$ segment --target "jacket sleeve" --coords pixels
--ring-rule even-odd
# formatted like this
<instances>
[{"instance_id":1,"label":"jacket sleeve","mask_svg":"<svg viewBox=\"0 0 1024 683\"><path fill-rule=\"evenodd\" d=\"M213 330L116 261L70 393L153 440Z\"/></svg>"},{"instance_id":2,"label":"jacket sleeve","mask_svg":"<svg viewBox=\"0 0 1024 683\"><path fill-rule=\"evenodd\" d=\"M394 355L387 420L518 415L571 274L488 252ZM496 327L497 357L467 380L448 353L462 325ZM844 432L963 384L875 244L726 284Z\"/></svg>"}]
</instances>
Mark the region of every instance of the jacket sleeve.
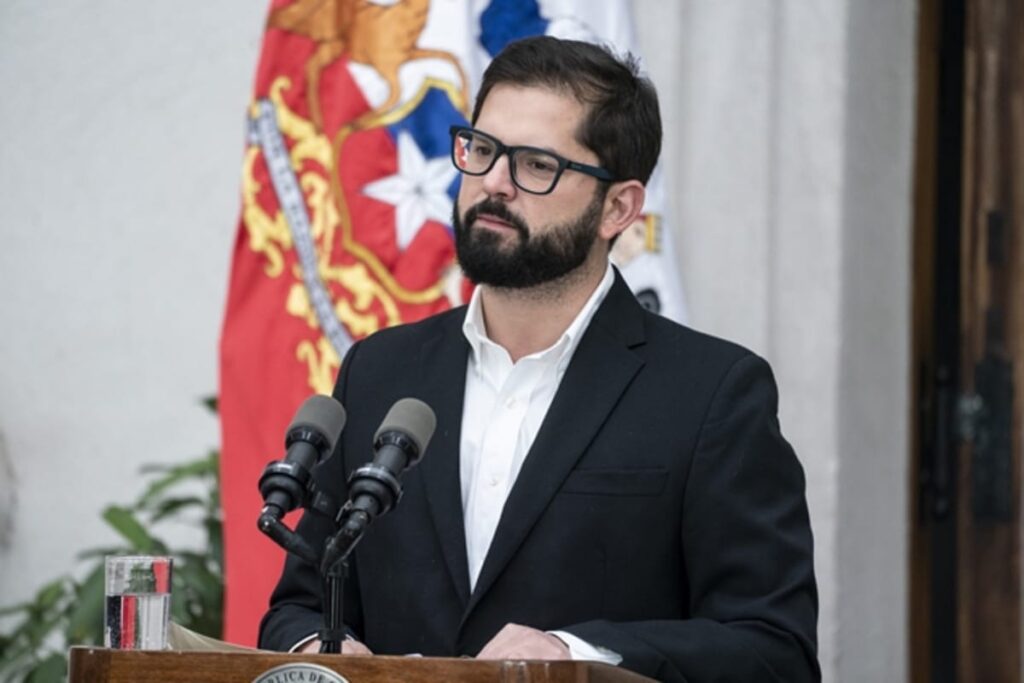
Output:
<instances>
[{"instance_id":1,"label":"jacket sleeve","mask_svg":"<svg viewBox=\"0 0 1024 683\"><path fill-rule=\"evenodd\" d=\"M261 649L288 651L298 643L312 634L318 633L323 626L322 603L323 589L319 568L289 554L286 559L281 577L270 598L269 608L260 624L258 644ZM333 454L313 471L313 477L318 487L338 497L337 502L340 506L347 498L346 477L342 445L344 439L339 439ZM348 635L360 641L362 614L354 562L350 564L344 587L343 617ZM321 552L329 535L334 529L334 522L322 515L305 512L296 528L296 532L314 549ZM345 406L348 375L359 347L357 342L345 356L333 396Z\"/></svg>"},{"instance_id":2,"label":"jacket sleeve","mask_svg":"<svg viewBox=\"0 0 1024 683\"><path fill-rule=\"evenodd\" d=\"M769 365L755 355L744 356L729 369L716 391L701 429L684 495L681 534L689 612L688 619L628 622L592 621L565 627L566 632L623 655L622 667L665 681L768 681L791 682L821 680L816 653L817 596L813 568L812 545L803 471L794 453L781 434L777 418L777 392Z\"/></svg>"}]
</instances>

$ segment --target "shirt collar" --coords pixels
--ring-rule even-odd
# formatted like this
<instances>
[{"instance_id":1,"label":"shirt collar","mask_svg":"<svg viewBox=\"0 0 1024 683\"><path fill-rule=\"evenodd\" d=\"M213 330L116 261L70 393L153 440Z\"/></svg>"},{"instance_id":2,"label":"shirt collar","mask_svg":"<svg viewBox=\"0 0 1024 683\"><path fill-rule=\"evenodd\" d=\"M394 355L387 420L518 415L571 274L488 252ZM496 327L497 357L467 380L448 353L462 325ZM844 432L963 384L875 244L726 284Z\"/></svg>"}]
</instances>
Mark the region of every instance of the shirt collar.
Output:
<instances>
[{"instance_id":1,"label":"shirt collar","mask_svg":"<svg viewBox=\"0 0 1024 683\"><path fill-rule=\"evenodd\" d=\"M551 353L558 353L560 366L565 367L594 315L610 290L614 281L614 271L609 261L602 279L577 315L560 337L552 346L526 357L531 358L543 357ZM479 364L483 346L500 347L487 337L482 311L481 288L477 287L473 292L467 310L462 329L472 351L471 358L474 364Z\"/></svg>"}]
</instances>

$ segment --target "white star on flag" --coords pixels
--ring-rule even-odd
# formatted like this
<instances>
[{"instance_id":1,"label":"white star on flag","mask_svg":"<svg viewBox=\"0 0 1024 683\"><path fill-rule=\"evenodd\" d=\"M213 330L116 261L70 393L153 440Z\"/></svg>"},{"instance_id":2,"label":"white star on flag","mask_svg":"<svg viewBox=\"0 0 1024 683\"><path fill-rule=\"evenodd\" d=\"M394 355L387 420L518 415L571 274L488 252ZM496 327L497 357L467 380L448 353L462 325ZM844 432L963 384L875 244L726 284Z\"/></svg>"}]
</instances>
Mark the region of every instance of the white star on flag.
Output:
<instances>
[{"instance_id":1,"label":"white star on flag","mask_svg":"<svg viewBox=\"0 0 1024 683\"><path fill-rule=\"evenodd\" d=\"M411 134L402 130L398 137L398 170L396 174L367 184L363 190L364 194L380 201L394 205L396 209L396 238L400 249L404 250L416 236L426 220L435 220L445 224L450 220L452 212L452 202L446 191L457 172L447 156L427 160Z\"/></svg>"}]
</instances>

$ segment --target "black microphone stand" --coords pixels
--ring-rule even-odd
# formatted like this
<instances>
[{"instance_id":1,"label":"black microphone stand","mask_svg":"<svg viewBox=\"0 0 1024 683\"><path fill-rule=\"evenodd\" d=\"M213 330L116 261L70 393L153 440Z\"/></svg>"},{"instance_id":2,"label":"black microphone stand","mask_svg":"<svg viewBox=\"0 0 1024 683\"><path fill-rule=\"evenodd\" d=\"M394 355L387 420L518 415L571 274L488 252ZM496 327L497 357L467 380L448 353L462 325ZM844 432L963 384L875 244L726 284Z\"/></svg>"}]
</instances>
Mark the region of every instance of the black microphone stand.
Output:
<instances>
[{"instance_id":1,"label":"black microphone stand","mask_svg":"<svg viewBox=\"0 0 1024 683\"><path fill-rule=\"evenodd\" d=\"M320 633L321 653L340 653L342 642L346 636L343 618L344 592L344 581L348 574L348 557L362 536L369 524L369 517L364 510L354 509L350 500L339 513L340 527L335 535L326 544L324 555L320 568L324 584L324 594L323 607L324 625Z\"/></svg>"},{"instance_id":2,"label":"black microphone stand","mask_svg":"<svg viewBox=\"0 0 1024 683\"><path fill-rule=\"evenodd\" d=\"M345 636L343 618L343 584L348 571L348 558L374 518L389 511L401 499L402 487L397 476L387 468L376 463L370 463L352 472L349 481L350 498L338 513L336 520L338 531L326 543L323 559L320 566L324 582L324 628L321 632L321 653L339 653Z\"/></svg>"}]
</instances>

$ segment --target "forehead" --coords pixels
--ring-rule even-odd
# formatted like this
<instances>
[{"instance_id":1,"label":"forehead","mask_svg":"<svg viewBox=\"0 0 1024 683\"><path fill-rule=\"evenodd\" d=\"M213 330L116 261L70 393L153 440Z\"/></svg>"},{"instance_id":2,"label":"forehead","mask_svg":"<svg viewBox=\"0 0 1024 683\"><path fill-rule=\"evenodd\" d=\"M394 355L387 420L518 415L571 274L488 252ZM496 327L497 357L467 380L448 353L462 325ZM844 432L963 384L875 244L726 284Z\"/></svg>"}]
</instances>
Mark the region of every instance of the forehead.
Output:
<instances>
[{"instance_id":1,"label":"forehead","mask_svg":"<svg viewBox=\"0 0 1024 683\"><path fill-rule=\"evenodd\" d=\"M575 138L586 112L585 107L572 94L544 87L526 87L499 83L490 90L481 108L475 127L496 137L507 145L527 145L555 150L567 154L576 152L577 156L587 151Z\"/></svg>"}]
</instances>

